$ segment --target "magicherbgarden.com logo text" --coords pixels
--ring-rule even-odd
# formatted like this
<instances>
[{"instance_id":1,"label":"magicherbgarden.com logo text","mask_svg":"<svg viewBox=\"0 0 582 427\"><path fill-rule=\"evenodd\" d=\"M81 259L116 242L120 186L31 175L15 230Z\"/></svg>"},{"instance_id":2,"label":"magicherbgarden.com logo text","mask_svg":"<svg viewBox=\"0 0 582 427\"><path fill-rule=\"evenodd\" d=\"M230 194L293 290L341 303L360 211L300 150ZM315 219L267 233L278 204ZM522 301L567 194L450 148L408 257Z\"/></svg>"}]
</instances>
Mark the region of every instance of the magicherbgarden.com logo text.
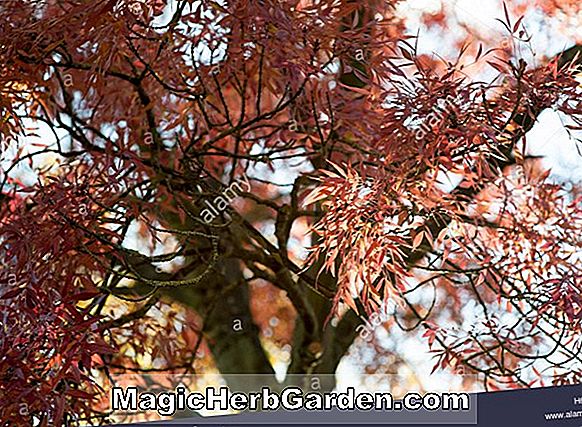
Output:
<instances>
[{"instance_id":1,"label":"magicherbgarden.com logo text","mask_svg":"<svg viewBox=\"0 0 582 427\"><path fill-rule=\"evenodd\" d=\"M114 387L111 391L111 410L116 411L156 412L163 416L172 416L178 411L190 410L195 411L208 410L235 411L260 410L264 411L283 410L293 411L300 410L329 410L333 409L370 411L375 410L403 410L416 411L421 409L432 410L466 411L470 410L470 396L465 393L429 393L422 395L415 393L407 393L402 400L395 401L390 393L385 392L367 393L357 393L353 387L349 387L345 392L334 392L326 393L310 392L304 393L299 387L288 387L280 392L275 392L264 386L260 392L243 393L239 392L232 392L226 387L215 388L210 386L203 392L191 392L184 387L179 387L172 391L159 393L139 392L137 387Z\"/></svg>"}]
</instances>

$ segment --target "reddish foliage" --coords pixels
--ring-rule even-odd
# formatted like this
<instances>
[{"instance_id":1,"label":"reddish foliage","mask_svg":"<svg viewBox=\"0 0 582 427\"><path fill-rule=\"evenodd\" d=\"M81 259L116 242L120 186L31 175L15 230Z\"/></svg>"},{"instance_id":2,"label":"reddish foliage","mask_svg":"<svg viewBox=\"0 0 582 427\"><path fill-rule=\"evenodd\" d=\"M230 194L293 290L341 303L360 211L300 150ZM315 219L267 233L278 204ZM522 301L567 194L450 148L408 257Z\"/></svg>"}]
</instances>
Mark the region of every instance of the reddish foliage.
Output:
<instances>
[{"instance_id":1,"label":"reddish foliage","mask_svg":"<svg viewBox=\"0 0 582 427\"><path fill-rule=\"evenodd\" d=\"M419 56L413 36L403 34L404 24L393 12L400 1L287 1L181 2L160 22L164 2L49 0L42 2L2 1L0 7L0 135L23 138L33 119L48 127L40 143L13 141L12 165L3 171L0 204L0 421L28 426L34 417L46 425L74 416L92 418L99 380L111 370L194 370L198 349L209 349L217 367L233 372L232 354L248 354L243 369L263 373L272 371L253 321L265 332L267 321L279 325L275 345L293 343L290 372L304 374L320 368L332 374L354 336L357 317L345 309L369 316L391 300L399 303L397 317L387 327L413 330L420 326L436 359L436 367L479 373L488 387L529 386L540 377L536 362L552 363L557 351L567 354L568 361L556 365L555 382L580 380L579 355L582 310L579 262L580 195L548 180L547 172L532 173L519 147L541 110L552 107L581 125L577 64L560 58L533 68L509 49L462 48L456 61ZM202 219L204 210L240 177L249 174L252 191L238 193L210 223ZM500 78L485 83L465 72L468 63L495 70ZM512 40L525 38L522 19L511 20L507 8L502 22ZM299 237L305 231L310 224L311 252L303 264ZM238 336L225 324L241 317L251 326ZM248 296L274 302L262 312ZM265 290L248 292L254 283L266 283ZM445 25L446 17L438 15L428 21ZM460 185L446 184L449 177L459 177ZM328 327L330 317L343 327Z\"/></svg>"}]
</instances>

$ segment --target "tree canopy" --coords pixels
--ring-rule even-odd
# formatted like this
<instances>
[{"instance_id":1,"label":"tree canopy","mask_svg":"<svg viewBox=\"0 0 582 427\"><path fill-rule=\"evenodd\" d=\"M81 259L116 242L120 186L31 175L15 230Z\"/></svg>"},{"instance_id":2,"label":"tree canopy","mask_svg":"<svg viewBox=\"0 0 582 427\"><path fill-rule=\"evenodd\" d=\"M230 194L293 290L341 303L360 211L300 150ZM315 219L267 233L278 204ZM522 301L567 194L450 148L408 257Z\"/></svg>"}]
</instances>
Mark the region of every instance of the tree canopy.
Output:
<instances>
[{"instance_id":1,"label":"tree canopy","mask_svg":"<svg viewBox=\"0 0 582 427\"><path fill-rule=\"evenodd\" d=\"M528 152L528 135L542 111L552 110L567 120L566 130L575 137L582 128L580 101L580 49L573 37L569 49L531 56L532 35L523 17L535 9L547 14L574 17L581 11L578 1L509 2L498 10L501 41L466 29L443 56L425 52L422 35L410 31L399 0L242 1L84 0L3 0L0 5L0 98L2 161L0 204L0 419L4 425L57 425L67 418L106 423L108 413L98 404L106 379L123 372L262 374L261 381L276 384L275 360L283 361L290 379L333 373L371 317L379 313L392 345L386 348L373 336L368 351L391 356L369 365L369 372L396 372L407 360L397 344L403 335L414 334L438 369L468 375L466 382L492 389L581 382L582 374L581 194L579 181L556 180L540 158ZM445 33L455 19L443 5L440 12L423 14L424 26Z\"/></svg>"}]
</instances>

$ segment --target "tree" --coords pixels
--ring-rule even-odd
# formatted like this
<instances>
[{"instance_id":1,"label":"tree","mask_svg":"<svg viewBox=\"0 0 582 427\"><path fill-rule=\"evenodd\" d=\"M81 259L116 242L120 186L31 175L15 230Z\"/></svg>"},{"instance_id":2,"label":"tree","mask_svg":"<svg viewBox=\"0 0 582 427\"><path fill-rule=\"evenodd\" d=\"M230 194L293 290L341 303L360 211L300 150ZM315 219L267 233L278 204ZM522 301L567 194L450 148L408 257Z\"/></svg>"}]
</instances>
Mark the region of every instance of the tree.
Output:
<instances>
[{"instance_id":1,"label":"tree","mask_svg":"<svg viewBox=\"0 0 582 427\"><path fill-rule=\"evenodd\" d=\"M287 383L319 374L333 374L367 318L394 302L399 306L384 326L411 331L421 329L441 368L476 373L487 387L534 386L539 369L554 368L555 383L580 381L581 276L579 262L581 218L579 191L549 181L547 172L535 172L525 154L524 139L542 110L554 107L580 127L578 46L533 67L510 46L486 51L477 44L461 46L457 61L439 61L421 53L396 11L399 1L246 2L178 1L162 21L163 2L56 0L29 2L6 0L0 6L2 136L16 152L2 176L1 235L0 419L7 424L59 423L67 417L99 420L94 401L102 378L117 372L195 372L214 366L223 374L263 374L261 381L276 386L269 346L285 350L289 359ZM528 44L526 28L505 9L504 23L510 45ZM32 120L49 130L35 151L25 138ZM469 67L491 66L500 75L487 83L464 71ZM444 179L458 179L459 185L445 185ZM245 387L231 376L230 386ZM461 309L470 305L472 320Z\"/></svg>"}]
</instances>

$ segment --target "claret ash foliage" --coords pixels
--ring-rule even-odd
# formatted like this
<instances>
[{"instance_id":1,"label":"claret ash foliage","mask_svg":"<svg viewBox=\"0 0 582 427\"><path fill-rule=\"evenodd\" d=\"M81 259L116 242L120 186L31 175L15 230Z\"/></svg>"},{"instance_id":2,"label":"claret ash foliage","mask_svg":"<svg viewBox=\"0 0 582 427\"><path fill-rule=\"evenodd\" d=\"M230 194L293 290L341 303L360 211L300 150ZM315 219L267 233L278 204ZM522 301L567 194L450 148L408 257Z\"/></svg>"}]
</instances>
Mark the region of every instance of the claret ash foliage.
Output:
<instances>
[{"instance_id":1,"label":"claret ash foliage","mask_svg":"<svg viewBox=\"0 0 582 427\"><path fill-rule=\"evenodd\" d=\"M383 327L413 334L435 358L435 369L470 374L485 388L533 387L544 380L560 384L582 381L581 188L554 181L523 153L528 134L540 113L550 108L570 117L572 133L580 130L580 50L577 45L553 57L538 57L534 64L521 54L530 37L519 15L528 12L522 1L498 11L506 42L501 48L486 40L462 40L451 59L421 53L422 38L408 30L400 8L406 1L142 0L1 0L0 5L0 127L2 154L0 205L0 418L2 425L60 425L65 422L107 423L109 412L101 403L108 378L120 373L259 373L263 384L275 384L274 358L285 359L289 375L333 374L367 318L390 303L397 307ZM248 177L250 190L236 194L208 223L200 218L207 205L243 176ZM578 1L533 1L550 16L580 14ZM426 22L446 32L446 15L426 16ZM395 341L391 351L395 366L406 359ZM495 75L481 79L478 69Z\"/></svg>"}]
</instances>

